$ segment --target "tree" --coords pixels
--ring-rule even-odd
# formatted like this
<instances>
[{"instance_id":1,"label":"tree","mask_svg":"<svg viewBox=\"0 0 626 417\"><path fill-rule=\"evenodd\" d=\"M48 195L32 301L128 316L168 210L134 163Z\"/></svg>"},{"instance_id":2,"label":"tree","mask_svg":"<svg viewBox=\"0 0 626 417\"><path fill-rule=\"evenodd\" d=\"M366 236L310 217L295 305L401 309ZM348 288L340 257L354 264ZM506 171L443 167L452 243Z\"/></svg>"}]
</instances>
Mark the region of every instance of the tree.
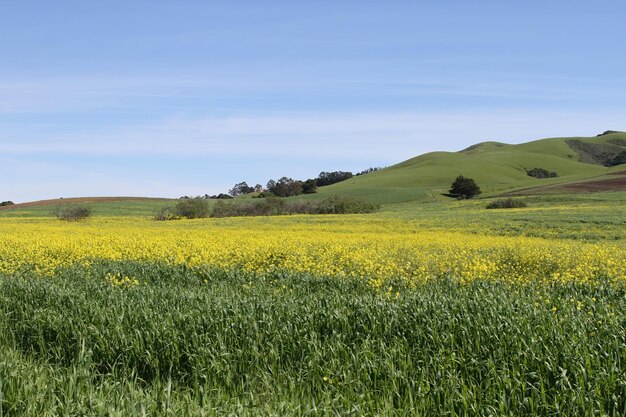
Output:
<instances>
[{"instance_id":1,"label":"tree","mask_svg":"<svg viewBox=\"0 0 626 417\"><path fill-rule=\"evenodd\" d=\"M477 195L481 194L480 188L473 179L462 176L458 176L452 184L449 193L455 196L469 199Z\"/></svg>"},{"instance_id":2,"label":"tree","mask_svg":"<svg viewBox=\"0 0 626 417\"><path fill-rule=\"evenodd\" d=\"M321 172L317 179L316 185L320 187L329 185L349 179L353 177L352 172L336 171L334 172Z\"/></svg>"},{"instance_id":3,"label":"tree","mask_svg":"<svg viewBox=\"0 0 626 417\"><path fill-rule=\"evenodd\" d=\"M256 190L252 187L248 186L248 185L245 181L235 185L230 191L229 189L229 194L233 196L244 195L255 191Z\"/></svg>"},{"instance_id":4,"label":"tree","mask_svg":"<svg viewBox=\"0 0 626 417\"><path fill-rule=\"evenodd\" d=\"M291 178L285 177L281 177L278 181L270 180L267 184L267 190L271 193L277 196L282 197L287 197L302 194L303 181L295 180Z\"/></svg>"},{"instance_id":5,"label":"tree","mask_svg":"<svg viewBox=\"0 0 626 417\"><path fill-rule=\"evenodd\" d=\"M302 193L305 194L310 194L317 193L317 187L316 180L314 179L308 179L303 183L302 188Z\"/></svg>"}]
</instances>

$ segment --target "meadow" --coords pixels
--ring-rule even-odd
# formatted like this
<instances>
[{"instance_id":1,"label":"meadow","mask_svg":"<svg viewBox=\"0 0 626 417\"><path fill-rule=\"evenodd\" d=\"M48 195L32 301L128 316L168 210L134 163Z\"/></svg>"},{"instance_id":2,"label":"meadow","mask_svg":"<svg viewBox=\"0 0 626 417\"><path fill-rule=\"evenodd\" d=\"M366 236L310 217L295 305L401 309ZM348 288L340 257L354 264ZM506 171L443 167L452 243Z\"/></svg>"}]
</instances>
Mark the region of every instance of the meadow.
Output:
<instances>
[{"instance_id":1,"label":"meadow","mask_svg":"<svg viewBox=\"0 0 626 417\"><path fill-rule=\"evenodd\" d=\"M43 211L3 213L0 223L0 391L1 416L114 415L454 415L569 415L624 416L626 411L626 211L623 193L529 197L527 209L485 210L485 200L386 205L379 213L364 215L305 215L154 222L135 205L131 213L102 211L86 222L66 223L42 215Z\"/></svg>"}]
</instances>

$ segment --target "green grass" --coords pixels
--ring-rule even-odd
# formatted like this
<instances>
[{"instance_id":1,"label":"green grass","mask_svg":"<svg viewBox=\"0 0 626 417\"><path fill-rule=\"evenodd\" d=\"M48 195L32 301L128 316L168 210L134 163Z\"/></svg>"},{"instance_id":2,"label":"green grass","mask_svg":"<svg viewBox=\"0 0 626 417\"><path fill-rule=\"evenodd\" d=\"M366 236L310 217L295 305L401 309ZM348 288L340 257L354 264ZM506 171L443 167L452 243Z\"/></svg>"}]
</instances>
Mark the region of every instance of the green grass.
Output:
<instances>
[{"instance_id":1,"label":"green grass","mask_svg":"<svg viewBox=\"0 0 626 417\"><path fill-rule=\"evenodd\" d=\"M515 197L527 204L528 208L500 210L487 210L486 205L497 198L445 202L416 203L412 202L385 206L376 217L393 216L415 224L426 230L460 230L468 233L479 234L511 236L525 236L592 241L626 240L626 191L569 195L546 195Z\"/></svg>"},{"instance_id":2,"label":"green grass","mask_svg":"<svg viewBox=\"0 0 626 417\"><path fill-rule=\"evenodd\" d=\"M0 278L0 376L3 393L3 417L58 415L343 415L453 415L595 415L622 416L626 410L626 347L623 340L626 320L626 291L620 287L599 285L514 286L482 282L462 286L448 279L413 288L395 286L390 295L373 290L361 281L279 273L257 277L245 273L166 267L156 264L99 262L88 270L70 269L51 280L31 275ZM142 284L131 288L114 288L103 278L107 272L120 272L140 279Z\"/></svg>"}]
</instances>

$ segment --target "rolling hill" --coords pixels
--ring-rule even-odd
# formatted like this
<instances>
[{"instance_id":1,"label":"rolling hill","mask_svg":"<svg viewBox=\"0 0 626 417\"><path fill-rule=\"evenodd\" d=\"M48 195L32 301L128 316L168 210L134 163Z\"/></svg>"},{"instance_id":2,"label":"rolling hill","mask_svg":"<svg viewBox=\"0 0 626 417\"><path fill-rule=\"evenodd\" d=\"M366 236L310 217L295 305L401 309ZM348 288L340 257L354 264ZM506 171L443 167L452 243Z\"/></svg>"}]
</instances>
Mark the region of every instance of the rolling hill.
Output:
<instances>
[{"instance_id":1,"label":"rolling hill","mask_svg":"<svg viewBox=\"0 0 626 417\"><path fill-rule=\"evenodd\" d=\"M535 187L543 194L552 190L556 193L565 191L555 185L574 184L588 180L603 181L606 175L612 174L612 182L616 189L626 189L616 178L620 177L619 173L626 170L626 166L621 160L626 154L626 132L616 132L593 137L559 138L543 139L515 145L493 142L480 143L458 152L434 152L421 155L382 170L321 188L315 198L336 194L356 197L384 204L419 200L432 201L447 199L446 195L452 181L459 175L473 178L480 185L484 196L490 196L523 191L530 195ZM557 178L539 179L528 176L526 171L535 167L558 172ZM595 191L581 187L579 191ZM615 167L602 164L614 163Z\"/></svg>"}]
</instances>

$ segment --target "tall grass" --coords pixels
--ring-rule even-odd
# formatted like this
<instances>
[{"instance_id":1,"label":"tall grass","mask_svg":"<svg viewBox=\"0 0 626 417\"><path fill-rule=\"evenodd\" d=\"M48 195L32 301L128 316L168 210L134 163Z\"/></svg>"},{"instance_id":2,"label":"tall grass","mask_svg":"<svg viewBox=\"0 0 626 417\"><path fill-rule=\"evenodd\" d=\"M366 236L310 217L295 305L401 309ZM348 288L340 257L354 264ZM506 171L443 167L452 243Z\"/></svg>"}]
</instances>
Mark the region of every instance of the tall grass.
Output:
<instances>
[{"instance_id":1,"label":"tall grass","mask_svg":"<svg viewBox=\"0 0 626 417\"><path fill-rule=\"evenodd\" d=\"M408 289L391 280L378 290L362 281L280 273L262 275L131 262L98 262L88 269L71 268L48 280L31 274L0 278L0 373L3 416L78 415L393 415L624 415L626 408L626 348L624 342L626 315L626 289L607 285L508 285L485 281L463 286L450 279Z\"/></svg>"}]
</instances>

